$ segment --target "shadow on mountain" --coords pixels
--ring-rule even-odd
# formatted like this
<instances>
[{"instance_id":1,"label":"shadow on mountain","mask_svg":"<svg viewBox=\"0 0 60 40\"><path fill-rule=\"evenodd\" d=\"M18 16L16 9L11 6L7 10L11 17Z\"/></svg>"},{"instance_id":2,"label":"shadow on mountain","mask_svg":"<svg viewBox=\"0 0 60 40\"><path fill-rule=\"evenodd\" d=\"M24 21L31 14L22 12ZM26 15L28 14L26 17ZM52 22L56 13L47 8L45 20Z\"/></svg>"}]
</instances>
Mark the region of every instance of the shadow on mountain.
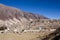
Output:
<instances>
[{"instance_id":1,"label":"shadow on mountain","mask_svg":"<svg viewBox=\"0 0 60 40\"><path fill-rule=\"evenodd\" d=\"M60 27L57 29L55 29L57 30L52 33L48 35L44 38L41 40L60 40Z\"/></svg>"}]
</instances>

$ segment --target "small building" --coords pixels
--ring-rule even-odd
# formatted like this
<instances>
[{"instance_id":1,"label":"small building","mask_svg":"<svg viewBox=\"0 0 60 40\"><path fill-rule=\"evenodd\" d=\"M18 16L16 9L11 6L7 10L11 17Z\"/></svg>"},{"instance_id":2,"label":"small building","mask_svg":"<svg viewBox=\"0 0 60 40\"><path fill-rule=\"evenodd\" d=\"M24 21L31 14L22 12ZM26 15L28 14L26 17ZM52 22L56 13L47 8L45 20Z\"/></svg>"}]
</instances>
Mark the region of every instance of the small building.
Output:
<instances>
[{"instance_id":1,"label":"small building","mask_svg":"<svg viewBox=\"0 0 60 40\"><path fill-rule=\"evenodd\" d=\"M41 30L24 30L24 32L39 32Z\"/></svg>"},{"instance_id":2,"label":"small building","mask_svg":"<svg viewBox=\"0 0 60 40\"><path fill-rule=\"evenodd\" d=\"M50 31L55 31L57 29L50 29Z\"/></svg>"},{"instance_id":3,"label":"small building","mask_svg":"<svg viewBox=\"0 0 60 40\"><path fill-rule=\"evenodd\" d=\"M45 26L41 26L40 25L39 30L46 30L46 27Z\"/></svg>"}]
</instances>

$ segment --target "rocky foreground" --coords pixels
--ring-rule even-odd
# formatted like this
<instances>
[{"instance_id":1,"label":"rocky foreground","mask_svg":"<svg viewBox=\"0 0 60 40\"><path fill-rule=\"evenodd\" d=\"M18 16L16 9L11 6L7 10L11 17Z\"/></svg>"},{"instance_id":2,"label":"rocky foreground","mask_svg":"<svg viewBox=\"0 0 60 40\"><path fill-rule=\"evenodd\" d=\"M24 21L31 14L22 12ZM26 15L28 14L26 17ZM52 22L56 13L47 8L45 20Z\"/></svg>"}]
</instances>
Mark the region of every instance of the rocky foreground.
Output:
<instances>
[{"instance_id":1,"label":"rocky foreground","mask_svg":"<svg viewBox=\"0 0 60 40\"><path fill-rule=\"evenodd\" d=\"M57 30L48 35L46 35L46 37L41 40L60 40L60 27L57 29L55 29Z\"/></svg>"}]
</instances>

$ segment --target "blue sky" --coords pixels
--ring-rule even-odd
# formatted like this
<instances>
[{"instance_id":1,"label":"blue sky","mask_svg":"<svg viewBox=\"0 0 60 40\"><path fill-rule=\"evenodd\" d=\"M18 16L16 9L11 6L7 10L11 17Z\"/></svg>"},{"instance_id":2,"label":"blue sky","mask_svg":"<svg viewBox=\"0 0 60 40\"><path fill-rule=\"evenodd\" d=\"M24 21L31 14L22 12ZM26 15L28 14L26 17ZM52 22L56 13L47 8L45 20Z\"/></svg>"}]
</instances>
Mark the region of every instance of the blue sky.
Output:
<instances>
[{"instance_id":1,"label":"blue sky","mask_svg":"<svg viewBox=\"0 0 60 40\"><path fill-rule=\"evenodd\" d=\"M49 18L54 19L60 19L60 0L0 0L0 3L5 4L5 5L15 7L27 12L30 12L43 15Z\"/></svg>"}]
</instances>

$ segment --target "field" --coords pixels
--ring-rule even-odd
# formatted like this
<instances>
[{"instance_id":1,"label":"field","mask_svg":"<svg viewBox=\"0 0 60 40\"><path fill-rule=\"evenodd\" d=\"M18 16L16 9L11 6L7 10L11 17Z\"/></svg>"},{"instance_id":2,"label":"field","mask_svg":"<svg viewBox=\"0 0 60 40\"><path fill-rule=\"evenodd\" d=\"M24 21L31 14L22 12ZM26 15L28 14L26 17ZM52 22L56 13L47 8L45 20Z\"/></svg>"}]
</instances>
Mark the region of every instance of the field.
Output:
<instances>
[{"instance_id":1,"label":"field","mask_svg":"<svg viewBox=\"0 0 60 40\"><path fill-rule=\"evenodd\" d=\"M37 38L41 35L42 38L42 32L41 34L39 33L34 33L28 32L26 33L19 34L13 33L8 33L0 34L0 40L35 40Z\"/></svg>"}]
</instances>

